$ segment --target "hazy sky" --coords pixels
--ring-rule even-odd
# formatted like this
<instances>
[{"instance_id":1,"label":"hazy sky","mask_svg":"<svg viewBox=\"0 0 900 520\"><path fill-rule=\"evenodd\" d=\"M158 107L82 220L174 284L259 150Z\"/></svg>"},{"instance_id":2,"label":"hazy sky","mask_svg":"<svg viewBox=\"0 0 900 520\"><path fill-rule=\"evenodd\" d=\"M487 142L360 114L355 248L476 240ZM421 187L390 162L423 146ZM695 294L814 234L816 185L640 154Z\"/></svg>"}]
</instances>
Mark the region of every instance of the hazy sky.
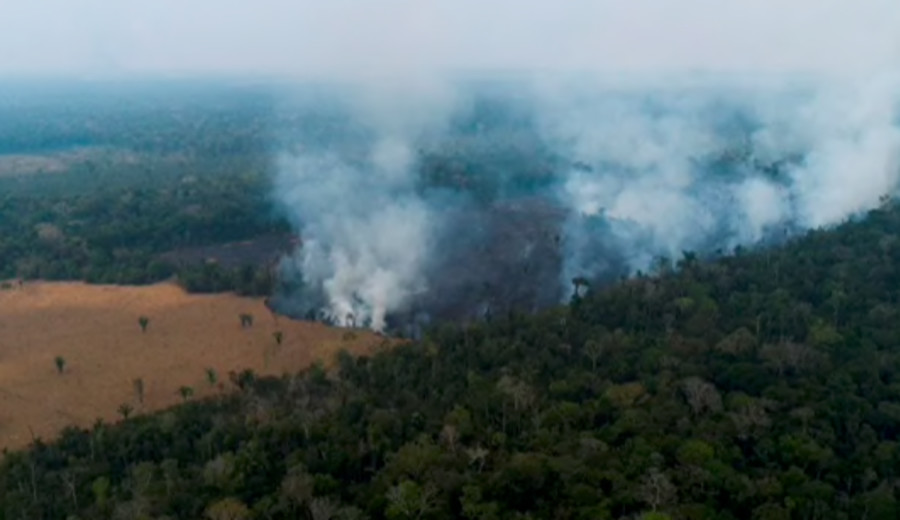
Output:
<instances>
[{"instance_id":1,"label":"hazy sky","mask_svg":"<svg viewBox=\"0 0 900 520\"><path fill-rule=\"evenodd\" d=\"M239 0L0 0L0 75L71 75L262 73L273 75L395 74L431 69L570 69L652 71L668 70L813 71L853 73L900 68L900 0Z\"/></svg>"}]
</instances>

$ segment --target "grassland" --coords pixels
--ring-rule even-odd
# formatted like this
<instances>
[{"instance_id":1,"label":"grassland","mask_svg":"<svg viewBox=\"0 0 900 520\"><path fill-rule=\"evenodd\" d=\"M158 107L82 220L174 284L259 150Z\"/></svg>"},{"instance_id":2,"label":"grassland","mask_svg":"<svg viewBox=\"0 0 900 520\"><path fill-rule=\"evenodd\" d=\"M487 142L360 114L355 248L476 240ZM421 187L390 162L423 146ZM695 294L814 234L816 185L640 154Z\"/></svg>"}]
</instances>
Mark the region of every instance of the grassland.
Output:
<instances>
[{"instance_id":1,"label":"grassland","mask_svg":"<svg viewBox=\"0 0 900 520\"><path fill-rule=\"evenodd\" d=\"M0 448L21 448L36 436L48 440L67 425L88 426L99 418L109 421L120 419L119 407L127 402L138 413L162 409L183 400L179 388L190 387L195 398L232 389L227 373L250 368L258 374L276 375L297 371L319 359L329 361L341 348L358 354L375 348L383 339L367 332L338 330L319 324L292 320L271 313L261 299L237 297L231 294L191 295L169 283L141 287L35 282L0 290ZM253 315L253 326L242 327L240 315ZM207 368L216 371L218 382L212 385L207 376ZM55 361L58 356L65 360L64 371L59 373ZM149 317L147 329L142 333L139 316ZM144 389L140 397L136 383L139 378ZM276 331L281 333L282 342L275 341Z\"/></svg>"}]
</instances>

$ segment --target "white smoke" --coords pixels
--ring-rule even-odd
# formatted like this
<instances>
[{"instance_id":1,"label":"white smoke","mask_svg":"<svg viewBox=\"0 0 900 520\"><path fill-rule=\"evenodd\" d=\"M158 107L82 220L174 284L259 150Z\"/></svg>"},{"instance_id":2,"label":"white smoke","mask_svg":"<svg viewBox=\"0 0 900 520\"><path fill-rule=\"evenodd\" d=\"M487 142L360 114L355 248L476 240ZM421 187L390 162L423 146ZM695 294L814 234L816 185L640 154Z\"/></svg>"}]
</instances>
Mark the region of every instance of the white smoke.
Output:
<instances>
[{"instance_id":1,"label":"white smoke","mask_svg":"<svg viewBox=\"0 0 900 520\"><path fill-rule=\"evenodd\" d=\"M711 85L686 90L653 85L624 92L597 90L594 101L554 91L553 104L541 112L549 117L542 127L560 150L592 168L569 172L561 200L577 214L589 216L603 214L625 235L619 246L628 249L635 247L631 230L638 229L654 238L641 244L631 268L646 269L655 254L676 257L683 251L702 249L704 244L731 247L756 243L774 228L787 226L804 229L833 225L877 205L880 198L897 190L900 143L898 104L900 86L893 77L881 77L852 84L820 83L797 92L790 84L749 89ZM702 163L716 159L735 160L744 155L741 171L717 175ZM777 176L758 167L784 161ZM743 117L744 128L728 127L727 117ZM570 106L559 106L558 99L571 99Z\"/></svg>"},{"instance_id":2,"label":"white smoke","mask_svg":"<svg viewBox=\"0 0 900 520\"><path fill-rule=\"evenodd\" d=\"M303 237L304 246L285 262L285 277L303 279L288 298L339 323L384 327L389 315L408 312L442 299L461 299L460 306L491 307L482 301L507 297L495 284L500 276L516 280L506 286L534 285L539 302L556 301L572 276L602 277L620 270L646 269L657 256L677 257L684 250L708 251L758 243L789 232L835 224L877 205L881 196L896 191L898 178L898 82L900 6L895 0L749 0L741 2L714 0L588 0L568 3L539 0L371 0L259 0L135 1L51 0L50 17L46 3L11 0L0 4L0 75L126 77L149 75L291 78L341 85L342 120L329 131L315 127L280 158L276 197ZM449 72L527 78L492 90L493 102L478 104L472 89L445 80ZM515 105L512 115L491 112L503 103ZM540 277L558 267L551 280ZM422 188L434 180L440 189Z\"/></svg>"},{"instance_id":3,"label":"white smoke","mask_svg":"<svg viewBox=\"0 0 900 520\"><path fill-rule=\"evenodd\" d=\"M808 135L808 153L803 164L791 172L795 188L793 192L798 201L800 217L805 227L818 227L833 224L876 205L881 196L893 193L897 187L900 164L897 159L900 148L900 129L898 125L898 102L900 98L900 83L897 76L891 75L869 80L850 89L843 88L831 90L812 100L792 122L791 129L795 135Z\"/></svg>"},{"instance_id":4,"label":"white smoke","mask_svg":"<svg viewBox=\"0 0 900 520\"><path fill-rule=\"evenodd\" d=\"M465 239L491 236L490 223L461 223L472 197L436 197L423 190L422 149L445 146L448 168L467 174L486 163L487 183L496 186L486 214L521 198L544 200L566 215L559 231L562 262L553 280L525 277L513 284L552 284L556 295L575 277L601 278L618 269L646 271L657 257L677 258L683 251L727 251L738 245L750 246L785 233L834 225L878 205L881 197L896 192L900 178L899 89L894 77L881 77L853 84L830 82L815 84L724 84L715 81L669 86L655 82L624 87L583 81L575 88L514 82L490 90L490 102L477 102L480 87L427 89L353 98L348 114L369 132L366 140L348 148L316 147L285 160L279 173L280 198L299 223L305 244L292 261L305 283L303 298L320 307L332 322L384 328L389 315L409 312L449 293L455 278L482 267L440 261L450 257L526 268L543 238L535 237L507 250L493 238ZM537 188L528 188L535 162L552 162L550 176ZM501 275L495 267L481 270L484 285L492 282L486 276L518 276L507 267ZM496 136L483 129L497 117L509 119ZM510 105L527 114L498 116L498 107ZM520 158L505 162L490 155L506 150ZM466 254L466 246L473 252L491 249L493 257ZM461 131L458 126L467 116L475 120ZM523 132L535 134L533 142L523 138ZM503 141L504 132L515 145Z\"/></svg>"},{"instance_id":5,"label":"white smoke","mask_svg":"<svg viewBox=\"0 0 900 520\"><path fill-rule=\"evenodd\" d=\"M741 212L743 225L736 238L737 244L746 243L754 244L764 238L766 231L789 217L789 210L786 203L789 199L787 189L758 177L746 179L736 190L737 196L736 202L737 211Z\"/></svg>"},{"instance_id":6,"label":"white smoke","mask_svg":"<svg viewBox=\"0 0 900 520\"><path fill-rule=\"evenodd\" d=\"M408 170L406 152L398 144L378 143L369 162L373 167L363 170L336 157L290 157L284 159L280 170L283 201L299 215L304 243L298 255L292 259L307 284L319 285L327 302L325 313L328 318L342 325L366 324L381 330L387 312L400 310L413 296L427 290L427 284L421 273L423 261L426 257L431 229L430 214L426 205L409 193L405 180Z\"/></svg>"},{"instance_id":7,"label":"white smoke","mask_svg":"<svg viewBox=\"0 0 900 520\"><path fill-rule=\"evenodd\" d=\"M299 227L304 243L298 254L287 260L286 272L300 272L307 289L324 300L323 317L342 326L368 326L376 330L384 329L387 313L403 311L413 298L428 290L424 269L435 230L431 208L415 194L414 143L440 130L452 101L443 88L427 88L422 85L398 85L380 81L368 84L368 89L353 97L352 114L372 137L349 148L334 150L320 147L308 148L308 143L300 143L303 151L282 157L277 180L279 199Z\"/></svg>"},{"instance_id":8,"label":"white smoke","mask_svg":"<svg viewBox=\"0 0 900 520\"><path fill-rule=\"evenodd\" d=\"M304 33L324 37L299 69L295 75L351 84L341 99L343 121L328 143L305 140L281 162L277 195L302 235L304 245L285 265L285 277L300 276L304 285L285 296L304 310L318 309L331 321L382 328L394 317L442 307L492 309L509 296L495 286L536 286L529 309L568 296L567 284L576 277L603 279L649 268L658 257L678 258L685 251L709 253L765 243L808 229L832 226L878 205L882 196L897 191L900 163L896 30L900 11L886 0L869 0L850 6L835 0L778 5L772 0L725 5L711 0L690 0L678 6L605 0L568 8L539 2L487 4L470 1L417 3L390 0L377 8L348 3L322 9L343 31L325 23ZM465 71L449 82L449 71Z\"/></svg>"}]
</instances>

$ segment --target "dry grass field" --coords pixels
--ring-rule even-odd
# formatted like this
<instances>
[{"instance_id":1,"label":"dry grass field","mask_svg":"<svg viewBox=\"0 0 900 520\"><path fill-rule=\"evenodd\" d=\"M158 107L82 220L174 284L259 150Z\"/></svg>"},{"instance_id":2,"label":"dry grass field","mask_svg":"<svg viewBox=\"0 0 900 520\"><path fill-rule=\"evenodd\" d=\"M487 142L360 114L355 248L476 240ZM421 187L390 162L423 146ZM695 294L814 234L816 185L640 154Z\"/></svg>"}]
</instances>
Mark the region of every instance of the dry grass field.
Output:
<instances>
[{"instance_id":1,"label":"dry grass field","mask_svg":"<svg viewBox=\"0 0 900 520\"><path fill-rule=\"evenodd\" d=\"M214 369L225 389L231 388L227 373L248 368L259 374L279 374L296 371L319 359L330 363L335 353L343 348L353 353L367 352L381 343L383 339L368 332L332 329L321 324L297 321L272 314L261 300L230 295L189 295L173 284L136 287L36 282L0 291L0 447L18 448L28 444L33 435L49 440L66 425L88 426L99 418L110 421L119 419L118 407L129 402L137 413L160 409L181 402L180 387L192 387L195 399L222 390L208 383L206 369ZM240 314L253 315L253 326L241 327ZM65 359L65 370L59 374L55 361L58 355ZM143 380L143 403L139 400L135 379ZM139 316L149 317L146 333L139 326ZM280 331L283 339L280 345L275 340L275 331Z\"/></svg>"}]
</instances>

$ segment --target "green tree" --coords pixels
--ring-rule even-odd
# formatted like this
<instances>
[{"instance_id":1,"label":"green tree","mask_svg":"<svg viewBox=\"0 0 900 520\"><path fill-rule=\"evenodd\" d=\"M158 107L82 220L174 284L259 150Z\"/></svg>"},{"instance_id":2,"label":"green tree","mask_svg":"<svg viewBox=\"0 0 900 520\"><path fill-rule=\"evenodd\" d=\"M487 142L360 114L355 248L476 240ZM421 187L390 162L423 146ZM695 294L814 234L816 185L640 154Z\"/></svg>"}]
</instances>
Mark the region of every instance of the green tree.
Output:
<instances>
[{"instance_id":1,"label":"green tree","mask_svg":"<svg viewBox=\"0 0 900 520\"><path fill-rule=\"evenodd\" d=\"M65 371L66 365L66 359L61 356L56 356L55 360L55 365L58 373L61 374Z\"/></svg>"},{"instance_id":2,"label":"green tree","mask_svg":"<svg viewBox=\"0 0 900 520\"><path fill-rule=\"evenodd\" d=\"M675 486L665 473L656 468L651 468L641 479L638 488L637 494L640 500L649 505L654 512L661 508L673 503L677 496L677 491Z\"/></svg>"},{"instance_id":3,"label":"green tree","mask_svg":"<svg viewBox=\"0 0 900 520\"><path fill-rule=\"evenodd\" d=\"M133 410L133 406L128 403L123 403L118 407L118 411L122 418L127 420L131 414Z\"/></svg>"},{"instance_id":4,"label":"green tree","mask_svg":"<svg viewBox=\"0 0 900 520\"><path fill-rule=\"evenodd\" d=\"M181 386L178 390L179 395L181 396L183 400L187 400L193 396L194 391L192 387L188 386Z\"/></svg>"},{"instance_id":5,"label":"green tree","mask_svg":"<svg viewBox=\"0 0 900 520\"><path fill-rule=\"evenodd\" d=\"M251 512L247 506L238 499L229 497L219 500L208 507L205 512L205 516L210 520L249 520L251 517Z\"/></svg>"},{"instance_id":6,"label":"green tree","mask_svg":"<svg viewBox=\"0 0 900 520\"><path fill-rule=\"evenodd\" d=\"M147 328L149 324L150 320L147 316L141 316L138 318L138 322L142 332L146 332Z\"/></svg>"},{"instance_id":7,"label":"green tree","mask_svg":"<svg viewBox=\"0 0 900 520\"><path fill-rule=\"evenodd\" d=\"M435 507L436 490L428 485L424 487L415 482L409 480L405 480L390 489L387 495L388 505L385 514L388 519L421 519Z\"/></svg>"},{"instance_id":8,"label":"green tree","mask_svg":"<svg viewBox=\"0 0 900 520\"><path fill-rule=\"evenodd\" d=\"M108 504L111 485L109 478L105 476L101 476L96 478L91 485L91 490L94 496L94 500L97 507L102 510L106 508Z\"/></svg>"},{"instance_id":9,"label":"green tree","mask_svg":"<svg viewBox=\"0 0 900 520\"><path fill-rule=\"evenodd\" d=\"M241 313L239 316L242 329L243 328L252 327L254 320L253 315L248 313Z\"/></svg>"},{"instance_id":10,"label":"green tree","mask_svg":"<svg viewBox=\"0 0 900 520\"><path fill-rule=\"evenodd\" d=\"M597 364L604 354L603 346L599 341L593 340L588 340L585 345L584 352L585 355L591 363L591 369L594 374L597 370Z\"/></svg>"}]
</instances>

